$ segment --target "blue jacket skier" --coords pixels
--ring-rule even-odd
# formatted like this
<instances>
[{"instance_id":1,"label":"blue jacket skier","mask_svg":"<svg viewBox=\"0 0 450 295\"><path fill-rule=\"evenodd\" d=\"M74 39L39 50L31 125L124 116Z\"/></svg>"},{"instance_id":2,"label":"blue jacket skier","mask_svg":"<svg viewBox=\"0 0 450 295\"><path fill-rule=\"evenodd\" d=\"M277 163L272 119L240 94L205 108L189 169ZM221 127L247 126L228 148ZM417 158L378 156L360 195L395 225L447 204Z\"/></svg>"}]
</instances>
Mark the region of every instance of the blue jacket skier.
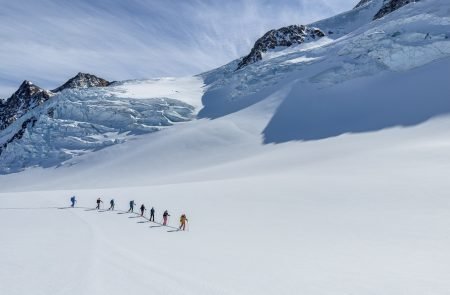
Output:
<instances>
[{"instance_id":1,"label":"blue jacket skier","mask_svg":"<svg viewBox=\"0 0 450 295\"><path fill-rule=\"evenodd\" d=\"M149 221L153 221L154 223L155 219L155 210L153 206L150 211L150 217Z\"/></svg>"},{"instance_id":2,"label":"blue jacket skier","mask_svg":"<svg viewBox=\"0 0 450 295\"><path fill-rule=\"evenodd\" d=\"M76 197L74 196L73 196L70 198L71 204L72 209L75 205L76 201Z\"/></svg>"}]
</instances>

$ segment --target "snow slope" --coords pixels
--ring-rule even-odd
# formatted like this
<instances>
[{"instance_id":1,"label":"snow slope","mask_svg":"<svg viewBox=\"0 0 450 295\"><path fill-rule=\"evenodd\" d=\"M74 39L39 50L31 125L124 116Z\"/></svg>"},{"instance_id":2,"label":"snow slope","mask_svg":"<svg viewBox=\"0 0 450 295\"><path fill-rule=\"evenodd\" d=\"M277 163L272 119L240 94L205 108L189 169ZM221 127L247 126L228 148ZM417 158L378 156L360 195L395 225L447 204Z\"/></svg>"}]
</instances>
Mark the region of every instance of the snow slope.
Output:
<instances>
[{"instance_id":1,"label":"snow slope","mask_svg":"<svg viewBox=\"0 0 450 295\"><path fill-rule=\"evenodd\" d=\"M449 83L450 61L448 52L449 4L442 0L423 0L359 28L350 34L316 47L289 49L282 55L253 64L235 73L237 61L201 76L206 87L196 78L185 83L192 93L204 91L199 119L173 126L161 132L143 134L123 143L70 159L58 167L28 169L19 173L0 176L0 229L4 236L0 249L0 290L2 294L121 294L133 292L159 294L371 294L446 295L450 289L450 237L449 166L450 148ZM189 219L189 232L168 232L171 228L158 227L132 215L90 210L99 196L106 202L115 197L118 209L126 210L129 199L156 209L158 222L164 209L170 209L170 225L176 225L179 214L186 213ZM74 193L78 196L80 209L60 209ZM141 94L141 84L155 85L151 81L137 83L131 91L137 99ZM157 88L152 93L164 91Z\"/></svg>"},{"instance_id":2,"label":"snow slope","mask_svg":"<svg viewBox=\"0 0 450 295\"><path fill-rule=\"evenodd\" d=\"M221 164L170 176L165 170L166 184L151 184L160 166L152 167L156 160L151 157L139 159L147 164L147 170L131 161L116 167L110 174L102 175L103 170L95 163L97 175L87 173L84 180L76 177L52 185L52 191L36 191L0 194L1 208L18 208L22 210L1 210L2 231L7 238L2 243L0 258L2 274L1 285L7 294L46 294L51 290L52 294L122 294L126 292L151 292L155 294L295 294L302 291L311 294L372 294L379 291L385 294L446 294L449 288L450 260L448 249L450 238L448 234L450 205L448 201L448 155L450 118L442 118L414 128L401 128L375 133L343 136L324 140L262 147L244 152L236 144L225 151L211 153L209 162ZM119 208L126 209L129 198L157 208L157 219L161 220L161 211L168 207L172 215L171 225L176 225L176 217L186 211L190 220L190 232L168 232L163 228L152 228L129 215L73 209L64 210L35 208L65 206L71 193L78 196L80 206L93 207L95 199L101 195L105 201L114 196ZM230 120L223 124L236 139L247 131L245 121ZM180 144L179 148L187 162L178 166L190 165L189 158L201 159L192 148ZM139 187L125 186L123 178L128 178L131 185L138 173L145 173L149 185L144 187L144 176ZM119 187L89 189L97 180L104 183L109 175ZM196 137L204 142L215 136L212 129L205 136ZM218 161L223 156L231 157L232 153L241 154L228 161ZM56 190L70 185L74 188Z\"/></svg>"}]
</instances>

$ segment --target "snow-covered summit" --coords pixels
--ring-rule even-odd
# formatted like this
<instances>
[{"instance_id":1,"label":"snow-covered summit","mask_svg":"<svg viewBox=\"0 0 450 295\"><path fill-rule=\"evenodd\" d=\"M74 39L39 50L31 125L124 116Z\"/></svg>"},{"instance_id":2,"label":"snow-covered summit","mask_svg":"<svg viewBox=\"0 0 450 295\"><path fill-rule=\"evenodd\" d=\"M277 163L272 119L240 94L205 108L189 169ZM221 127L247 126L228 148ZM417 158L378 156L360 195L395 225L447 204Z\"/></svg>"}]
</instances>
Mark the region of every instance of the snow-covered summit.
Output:
<instances>
[{"instance_id":1,"label":"snow-covered summit","mask_svg":"<svg viewBox=\"0 0 450 295\"><path fill-rule=\"evenodd\" d=\"M330 18L308 25L293 25L274 30L269 31L256 41L253 47L248 55L242 58L237 65L237 70L263 59L263 54L270 50L281 47L288 47L314 41L327 35L329 38L337 38L349 33L360 26L368 23L373 20L378 19L412 2L417 2L412 0L361 0L352 10Z\"/></svg>"},{"instance_id":2,"label":"snow-covered summit","mask_svg":"<svg viewBox=\"0 0 450 295\"><path fill-rule=\"evenodd\" d=\"M78 88L101 87L105 87L111 84L112 83L108 81L91 74L78 72L78 74L70 79L65 83L61 86L51 91L54 92L59 92L65 89L72 88Z\"/></svg>"}]
</instances>

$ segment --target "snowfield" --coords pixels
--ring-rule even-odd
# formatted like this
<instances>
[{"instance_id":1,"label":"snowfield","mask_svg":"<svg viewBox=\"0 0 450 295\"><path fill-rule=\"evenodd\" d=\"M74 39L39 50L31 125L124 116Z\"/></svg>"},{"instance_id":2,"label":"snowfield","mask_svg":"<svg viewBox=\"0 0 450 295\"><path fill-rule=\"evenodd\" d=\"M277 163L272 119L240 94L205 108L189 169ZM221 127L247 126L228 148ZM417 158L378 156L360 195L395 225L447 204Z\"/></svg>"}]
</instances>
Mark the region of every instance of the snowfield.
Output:
<instances>
[{"instance_id":1,"label":"snowfield","mask_svg":"<svg viewBox=\"0 0 450 295\"><path fill-rule=\"evenodd\" d=\"M450 186L447 180L449 170L450 118L446 117L413 128L399 128L368 134L346 135L325 140L304 143L296 142L250 149L256 142L220 148L220 141L214 133L229 129L227 139L238 141L248 131L245 120L231 120L197 132L207 134L196 139L212 148L206 161L189 143L179 144L177 153L170 157L175 148L159 153L168 167L161 169L164 161L137 153L134 163L129 157L119 166L72 167L80 174L54 181L49 180L52 191L6 192L0 195L1 210L0 218L4 235L0 249L1 285L6 294L122 294L126 292L151 292L155 294L296 294L300 291L312 294L371 294L379 292L386 294L446 294L449 289L450 262L448 229L450 225L448 193ZM118 208L126 211L129 199L157 208L157 221L161 221L161 212L167 208L171 214L170 225L176 225L180 213L187 212L190 223L189 232L170 232L127 214L55 208L68 205L71 194L78 195L79 206L94 208L96 198L101 196L105 202L114 197ZM31 179L24 178L23 188L16 182L15 190L25 190ZM195 161L199 162L197 169L189 169ZM105 188L89 189L103 183ZM157 137L163 133L154 133L147 137ZM162 137L154 141L168 140Z\"/></svg>"},{"instance_id":2,"label":"snowfield","mask_svg":"<svg viewBox=\"0 0 450 295\"><path fill-rule=\"evenodd\" d=\"M203 94L203 80L199 77L183 77L179 78L167 77L148 80L133 80L121 82L116 82L114 86L110 90L113 95L125 95L126 97L139 99L153 97L165 97L181 101L195 107L197 111L202 108L201 98Z\"/></svg>"},{"instance_id":3,"label":"snowfield","mask_svg":"<svg viewBox=\"0 0 450 295\"><path fill-rule=\"evenodd\" d=\"M162 97L188 105L197 118L156 132L134 135L121 143L94 151L90 150L50 167L37 166L20 172L0 176L0 231L3 235L0 248L0 293L9 295L36 294L62 294L66 295L143 293L156 294L247 294L371 295L376 294L445 295L450 293L450 181L450 83L449 20L450 4L443 0L425 0L410 4L378 20L368 23L370 13L375 13L382 4L376 0L348 13L316 23L338 27L340 35L325 42L273 51L267 58L236 71L237 61L193 78L117 82L109 91L129 102ZM188 232L174 231L172 227L162 227L136 215L124 213L130 200L156 210L156 221L160 222L165 208L171 214L170 225L176 227L181 214L186 213L189 220ZM117 211L92 210L98 197L104 199L103 209L114 197ZM78 198L77 208L66 208L72 195Z\"/></svg>"}]
</instances>

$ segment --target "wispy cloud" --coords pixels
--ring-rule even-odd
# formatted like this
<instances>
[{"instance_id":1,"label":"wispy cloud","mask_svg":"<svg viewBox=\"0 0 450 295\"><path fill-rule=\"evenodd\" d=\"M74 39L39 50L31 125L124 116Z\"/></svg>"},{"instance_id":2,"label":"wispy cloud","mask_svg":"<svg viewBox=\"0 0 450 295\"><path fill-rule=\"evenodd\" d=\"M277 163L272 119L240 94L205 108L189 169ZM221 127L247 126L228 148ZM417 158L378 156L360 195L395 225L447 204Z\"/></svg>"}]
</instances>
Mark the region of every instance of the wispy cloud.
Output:
<instances>
[{"instance_id":1,"label":"wispy cloud","mask_svg":"<svg viewBox=\"0 0 450 295\"><path fill-rule=\"evenodd\" d=\"M7 97L23 79L30 79L40 86L51 88L56 86L79 71L91 72L112 80L195 74L214 68L246 54L256 39L268 30L291 24L305 24L349 9L355 4L355 0L294 0L280 1L272 0L212 1L200 0L180 1L112 0L108 1L78 0L24 0L20 1L0 0L0 97Z\"/></svg>"}]
</instances>

